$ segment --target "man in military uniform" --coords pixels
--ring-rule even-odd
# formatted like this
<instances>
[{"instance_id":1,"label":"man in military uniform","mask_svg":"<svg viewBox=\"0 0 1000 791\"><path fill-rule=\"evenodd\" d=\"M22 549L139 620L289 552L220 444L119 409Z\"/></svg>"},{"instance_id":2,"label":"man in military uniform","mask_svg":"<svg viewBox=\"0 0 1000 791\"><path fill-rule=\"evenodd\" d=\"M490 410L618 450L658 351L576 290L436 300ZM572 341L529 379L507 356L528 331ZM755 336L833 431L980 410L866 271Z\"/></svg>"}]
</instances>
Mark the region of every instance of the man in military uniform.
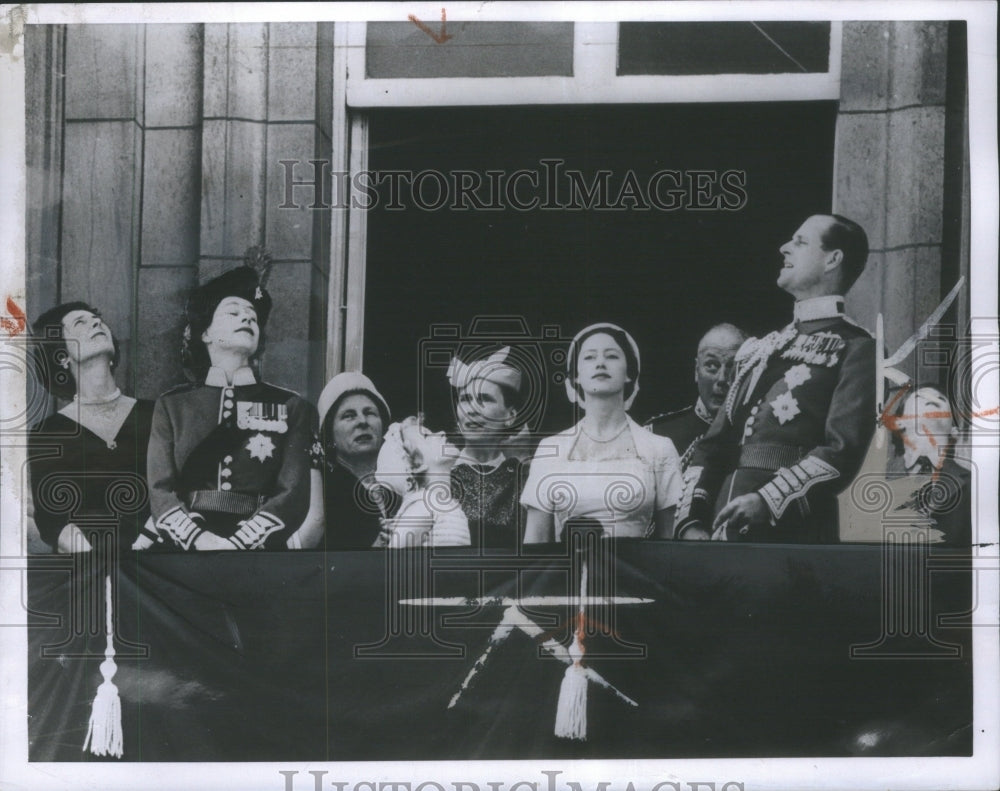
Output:
<instances>
[{"instance_id":1,"label":"man in military uniform","mask_svg":"<svg viewBox=\"0 0 1000 791\"><path fill-rule=\"evenodd\" d=\"M699 340L695 362L695 381L699 392L695 405L679 410L659 415L649 420L644 426L656 434L670 439L681 458L682 470L687 467L696 442L707 432L723 403L733 377L735 354L747 337L742 330L732 324L724 323L713 327Z\"/></svg>"},{"instance_id":2,"label":"man in military uniform","mask_svg":"<svg viewBox=\"0 0 1000 791\"><path fill-rule=\"evenodd\" d=\"M875 344L871 335L845 317L843 295L862 273L868 254L867 236L859 225L839 215L816 215L808 218L780 250L784 263L776 284L796 298L793 323L760 339L750 339L738 350L733 384L710 430L695 448L687 474L693 484L679 511L677 537L786 542L833 542L838 540L837 493L846 488L860 467L875 429Z\"/></svg>"},{"instance_id":3,"label":"man in military uniform","mask_svg":"<svg viewBox=\"0 0 1000 791\"><path fill-rule=\"evenodd\" d=\"M151 507L157 531L182 550L247 549L284 549L306 515L310 500L310 452L316 423L315 408L292 392L259 381L250 365L262 347L262 333L272 302L253 267L240 266L199 287L188 300L184 355L185 365L199 380L170 390L157 400L154 410L148 456Z\"/></svg>"}]
</instances>

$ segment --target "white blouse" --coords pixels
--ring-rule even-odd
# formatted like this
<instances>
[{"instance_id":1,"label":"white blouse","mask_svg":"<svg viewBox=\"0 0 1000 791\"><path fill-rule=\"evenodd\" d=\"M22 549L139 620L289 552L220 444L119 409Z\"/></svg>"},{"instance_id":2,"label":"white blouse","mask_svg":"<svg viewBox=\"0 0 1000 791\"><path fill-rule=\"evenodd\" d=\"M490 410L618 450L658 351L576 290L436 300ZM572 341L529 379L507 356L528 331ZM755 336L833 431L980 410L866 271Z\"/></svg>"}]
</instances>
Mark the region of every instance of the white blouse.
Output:
<instances>
[{"instance_id":1,"label":"white blouse","mask_svg":"<svg viewBox=\"0 0 1000 791\"><path fill-rule=\"evenodd\" d=\"M584 432L581 423L568 430L541 441L535 453L520 501L522 505L554 514L556 540L560 540L566 520L573 518L591 518L603 524L605 537L646 537L652 533L655 512L677 505L680 499L682 482L678 455L671 441L646 430L629 418L621 433L607 441L595 441Z\"/></svg>"}]
</instances>

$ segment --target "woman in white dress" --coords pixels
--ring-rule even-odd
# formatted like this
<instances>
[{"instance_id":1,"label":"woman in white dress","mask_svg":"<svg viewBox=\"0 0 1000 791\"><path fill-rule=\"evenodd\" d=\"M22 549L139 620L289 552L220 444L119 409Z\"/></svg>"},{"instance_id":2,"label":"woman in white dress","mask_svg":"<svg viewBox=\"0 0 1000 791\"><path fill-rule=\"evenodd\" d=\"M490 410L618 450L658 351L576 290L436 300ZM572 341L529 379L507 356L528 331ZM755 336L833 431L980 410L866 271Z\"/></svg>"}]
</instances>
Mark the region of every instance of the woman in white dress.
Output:
<instances>
[{"instance_id":1,"label":"woman in white dress","mask_svg":"<svg viewBox=\"0 0 1000 791\"><path fill-rule=\"evenodd\" d=\"M577 334L570 345L567 362L566 390L571 402L580 404L584 412L583 419L572 428L539 442L520 501L527 508L525 543L546 543L563 540L564 525L570 520L601 524L603 537L648 538L671 538L674 511L682 490L678 454L670 440L650 433L626 414L637 393L641 359L633 337L613 323L593 324Z\"/></svg>"}]
</instances>

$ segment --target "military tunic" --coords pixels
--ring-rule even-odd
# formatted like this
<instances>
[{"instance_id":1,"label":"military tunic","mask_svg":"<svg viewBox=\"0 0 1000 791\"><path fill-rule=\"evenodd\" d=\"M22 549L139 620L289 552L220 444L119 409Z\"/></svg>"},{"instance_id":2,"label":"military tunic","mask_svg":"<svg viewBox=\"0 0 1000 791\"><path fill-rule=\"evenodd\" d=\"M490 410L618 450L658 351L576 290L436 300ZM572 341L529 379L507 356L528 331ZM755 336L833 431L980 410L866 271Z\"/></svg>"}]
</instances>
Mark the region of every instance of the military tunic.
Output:
<instances>
[{"instance_id":1,"label":"military tunic","mask_svg":"<svg viewBox=\"0 0 1000 791\"><path fill-rule=\"evenodd\" d=\"M689 496L679 510L678 536L694 523L707 528L724 505L740 495L755 492L763 498L770 515L770 525L755 526L742 533L728 526L717 538L798 543L838 541L839 530L836 495L847 487L861 466L875 428L875 342L870 334L842 316L842 298L826 297L797 304L797 321L763 338L748 340L737 353L735 377L723 406L705 437L697 444L687 475L691 483Z\"/></svg>"},{"instance_id":2,"label":"military tunic","mask_svg":"<svg viewBox=\"0 0 1000 791\"><path fill-rule=\"evenodd\" d=\"M222 371L213 367L203 383L183 385L165 393L156 402L149 445L148 470L152 513L159 531L170 536L182 549L190 549L203 529L230 540L239 549L282 549L306 516L310 499L311 448L317 420L313 406L294 393L265 383L258 383L248 368L238 370L229 386Z\"/></svg>"},{"instance_id":3,"label":"military tunic","mask_svg":"<svg viewBox=\"0 0 1000 791\"><path fill-rule=\"evenodd\" d=\"M659 415L650 419L644 426L658 436L666 437L672 441L681 459L681 468L686 469L696 442L707 432L713 421L699 399L698 405Z\"/></svg>"}]
</instances>

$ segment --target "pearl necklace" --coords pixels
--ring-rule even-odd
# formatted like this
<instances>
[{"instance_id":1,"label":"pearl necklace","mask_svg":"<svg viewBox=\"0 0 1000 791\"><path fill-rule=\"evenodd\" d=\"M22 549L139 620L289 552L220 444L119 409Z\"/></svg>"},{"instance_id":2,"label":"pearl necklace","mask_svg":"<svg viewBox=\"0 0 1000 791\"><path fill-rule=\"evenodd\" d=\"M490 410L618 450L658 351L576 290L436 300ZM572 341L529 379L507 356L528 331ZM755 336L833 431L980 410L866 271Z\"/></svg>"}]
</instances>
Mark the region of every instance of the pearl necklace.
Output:
<instances>
[{"instance_id":1,"label":"pearl necklace","mask_svg":"<svg viewBox=\"0 0 1000 791\"><path fill-rule=\"evenodd\" d=\"M116 388L113 393L107 396L83 399L78 395L74 395L74 401L83 406L103 405L111 403L118 400L122 394L120 388Z\"/></svg>"},{"instance_id":2,"label":"pearl necklace","mask_svg":"<svg viewBox=\"0 0 1000 791\"><path fill-rule=\"evenodd\" d=\"M105 441L108 448L112 450L118 448L115 439L124 417L120 405L125 404L126 408L130 408L130 404L123 400L121 390L117 387L114 392L106 397L81 399L78 395L73 397L77 410L75 420Z\"/></svg>"}]
</instances>

